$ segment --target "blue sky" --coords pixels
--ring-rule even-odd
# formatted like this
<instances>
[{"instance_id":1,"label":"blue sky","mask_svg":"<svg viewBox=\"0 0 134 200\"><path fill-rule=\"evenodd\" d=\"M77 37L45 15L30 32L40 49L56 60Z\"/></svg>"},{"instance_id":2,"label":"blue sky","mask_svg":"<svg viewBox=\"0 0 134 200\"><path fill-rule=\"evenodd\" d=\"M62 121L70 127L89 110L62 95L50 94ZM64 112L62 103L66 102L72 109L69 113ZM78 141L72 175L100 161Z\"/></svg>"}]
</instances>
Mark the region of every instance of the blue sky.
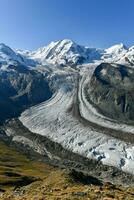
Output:
<instances>
[{"instance_id":1,"label":"blue sky","mask_svg":"<svg viewBox=\"0 0 134 200\"><path fill-rule=\"evenodd\" d=\"M122 42L127 45L130 46L134 44L134 0L0 0L0 41L14 48L31 49L35 49L39 47L47 44L51 41L54 41L62 39L67 38L71 39L81 44L94 47L98 47L103 48L108 47L116 43Z\"/></svg>"}]
</instances>

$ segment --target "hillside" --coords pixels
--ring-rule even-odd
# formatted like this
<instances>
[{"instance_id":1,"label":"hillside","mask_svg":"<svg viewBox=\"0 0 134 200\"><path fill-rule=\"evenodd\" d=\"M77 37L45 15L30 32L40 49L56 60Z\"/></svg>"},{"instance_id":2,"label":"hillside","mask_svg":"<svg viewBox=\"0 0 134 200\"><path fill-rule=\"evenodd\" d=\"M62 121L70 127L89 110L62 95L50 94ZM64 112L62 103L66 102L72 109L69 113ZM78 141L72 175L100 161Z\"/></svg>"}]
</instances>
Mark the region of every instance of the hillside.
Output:
<instances>
[{"instance_id":1,"label":"hillside","mask_svg":"<svg viewBox=\"0 0 134 200\"><path fill-rule=\"evenodd\" d=\"M33 160L33 161L29 160L26 156L14 150L13 148L9 147L2 142L0 142L0 152L1 156L0 161L0 199L3 200L34 200L32 199L41 200L53 200L60 199L58 200L70 199L68 200L83 199L85 200L90 199L106 200L119 199L117 200L127 199L132 200L134 196L134 188L128 187L130 188L124 188L121 186L108 183L103 183L98 181L92 177L86 176L80 173L73 171L68 171L64 169L60 169L38 161Z\"/></svg>"}]
</instances>

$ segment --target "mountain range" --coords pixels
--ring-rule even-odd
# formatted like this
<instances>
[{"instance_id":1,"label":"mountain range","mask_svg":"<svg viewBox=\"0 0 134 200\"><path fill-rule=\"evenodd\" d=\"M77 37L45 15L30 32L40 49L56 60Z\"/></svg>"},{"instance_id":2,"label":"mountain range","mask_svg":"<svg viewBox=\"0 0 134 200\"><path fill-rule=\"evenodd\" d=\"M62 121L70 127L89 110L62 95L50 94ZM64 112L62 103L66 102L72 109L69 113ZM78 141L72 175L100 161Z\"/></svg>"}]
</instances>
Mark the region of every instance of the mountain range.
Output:
<instances>
[{"instance_id":1,"label":"mountain range","mask_svg":"<svg viewBox=\"0 0 134 200\"><path fill-rule=\"evenodd\" d=\"M30 149L43 156L47 156L50 160L63 166L68 167L77 168L102 179L118 182L128 183L129 181L127 174L131 174L134 178L134 133L134 92L134 80L133 76L134 72L134 46L128 48L121 43L106 49L91 48L82 46L71 40L67 39L55 42L51 42L49 45L40 48L35 51L12 49L4 44L0 43L0 122L2 126L4 134L16 145L20 145L23 150Z\"/></svg>"},{"instance_id":2,"label":"mountain range","mask_svg":"<svg viewBox=\"0 0 134 200\"><path fill-rule=\"evenodd\" d=\"M54 42L52 42L48 45L40 48L35 51L25 51L17 49L18 50L14 49L14 50L2 43L0 45L0 61L1 63L5 63L11 61L16 61L22 64L24 64L30 66L36 66L37 64L42 65L53 65L64 66L68 65L73 66L82 64L87 63L94 63L95 61L108 62L115 62L128 64L133 64L134 62L134 47L127 48L126 46L122 44L118 44L106 49L102 49L86 47L80 45L68 39L65 39L60 41Z\"/></svg>"}]
</instances>

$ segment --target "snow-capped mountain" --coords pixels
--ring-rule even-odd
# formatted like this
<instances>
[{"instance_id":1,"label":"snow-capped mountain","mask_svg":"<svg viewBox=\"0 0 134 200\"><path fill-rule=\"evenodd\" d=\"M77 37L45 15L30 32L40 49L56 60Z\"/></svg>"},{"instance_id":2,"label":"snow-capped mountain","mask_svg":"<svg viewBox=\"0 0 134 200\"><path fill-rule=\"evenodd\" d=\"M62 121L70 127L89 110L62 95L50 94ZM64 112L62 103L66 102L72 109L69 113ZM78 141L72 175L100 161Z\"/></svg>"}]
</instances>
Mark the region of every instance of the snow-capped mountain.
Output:
<instances>
[{"instance_id":1,"label":"snow-capped mountain","mask_svg":"<svg viewBox=\"0 0 134 200\"><path fill-rule=\"evenodd\" d=\"M0 61L1 63L5 63L10 61L14 61L23 62L23 60L21 56L22 55L20 55L16 53L9 47L2 43L0 45Z\"/></svg>"},{"instance_id":2,"label":"snow-capped mountain","mask_svg":"<svg viewBox=\"0 0 134 200\"><path fill-rule=\"evenodd\" d=\"M104 60L106 60L108 62L116 62L120 60L128 51L128 48L124 45L121 43L119 44L113 45L112 47L105 49L105 52L101 59Z\"/></svg>"},{"instance_id":3,"label":"snow-capped mountain","mask_svg":"<svg viewBox=\"0 0 134 200\"><path fill-rule=\"evenodd\" d=\"M3 43L0 43L0 63L4 64L15 63L13 62L18 62L24 65L30 66L34 66L36 63L35 61L28 58L25 55L24 56L22 52L20 55L20 53L12 49Z\"/></svg>"},{"instance_id":4,"label":"snow-capped mountain","mask_svg":"<svg viewBox=\"0 0 134 200\"><path fill-rule=\"evenodd\" d=\"M52 42L46 46L40 48L35 51L17 51L21 56L26 57L37 62L42 65L46 64L55 65L65 66L69 65L70 66L74 66L86 63L95 63L96 61L103 62L117 62L121 64L127 64L131 62L133 62L134 52L134 47L128 48L123 44L122 43L114 45L112 47L105 49L91 48L80 45L73 41L68 39L63 39L65 40L55 41L57 42Z\"/></svg>"},{"instance_id":5,"label":"snow-capped mountain","mask_svg":"<svg viewBox=\"0 0 134 200\"><path fill-rule=\"evenodd\" d=\"M9 47L4 44L0 44L0 62L2 63L6 63L10 61L16 61L23 64L28 66L45 65L70 66L74 66L86 63L95 63L96 61L103 62L116 62L122 64L129 64L133 65L134 63L134 47L127 48L126 46L121 43L122 44L117 44L109 48L105 49L91 48L80 45L73 41L68 39L63 39L65 40L55 41L57 42L52 42L46 46L40 48L35 51L26 51L18 49L17 50L13 50Z\"/></svg>"},{"instance_id":6,"label":"snow-capped mountain","mask_svg":"<svg viewBox=\"0 0 134 200\"><path fill-rule=\"evenodd\" d=\"M132 65L133 67L134 63L134 46L133 46L131 47L130 47L126 53L120 58L120 63Z\"/></svg>"},{"instance_id":7,"label":"snow-capped mountain","mask_svg":"<svg viewBox=\"0 0 134 200\"><path fill-rule=\"evenodd\" d=\"M29 54L30 58L37 60L41 63L48 63L56 65L72 65L81 64L85 62L93 62L93 60L97 60L100 59L104 51L99 49L94 48L90 48L79 45L71 40L66 39L64 40L63 40L55 42L51 42L48 46L44 47L41 48L36 51Z\"/></svg>"}]
</instances>

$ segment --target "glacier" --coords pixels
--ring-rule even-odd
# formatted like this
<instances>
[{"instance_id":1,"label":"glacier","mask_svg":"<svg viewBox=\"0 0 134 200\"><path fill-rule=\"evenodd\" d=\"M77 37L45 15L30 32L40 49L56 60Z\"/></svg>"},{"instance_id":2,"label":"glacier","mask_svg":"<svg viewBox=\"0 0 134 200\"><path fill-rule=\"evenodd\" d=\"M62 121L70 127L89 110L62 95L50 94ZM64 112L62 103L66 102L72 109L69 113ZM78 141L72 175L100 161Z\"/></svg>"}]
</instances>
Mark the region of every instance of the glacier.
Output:
<instances>
[{"instance_id":1,"label":"glacier","mask_svg":"<svg viewBox=\"0 0 134 200\"><path fill-rule=\"evenodd\" d=\"M71 40L66 39L59 41L53 42L46 46L40 48L34 51L26 51L15 49L13 50L4 44L0 44L0 71L9 70L11 69L6 66L10 63L18 62L26 66L31 70L36 70L44 75L54 91L52 98L35 106L33 106L23 112L19 118L22 123L26 127L32 132L47 137L53 141L59 143L64 148L90 159L94 159L100 161L105 165L114 166L128 173L134 174L134 146L132 142L115 136L119 131L123 134L132 135L134 134L134 126L117 122L118 121L110 119L97 112L95 107L88 102L84 93L84 88L86 84L90 82L90 79L96 67L103 62L122 64L133 68L134 64L134 47L127 48L126 46L121 43L106 49L102 49L86 47L79 45ZM22 140L23 143L28 143L29 141L22 137L17 137L13 139L17 141Z\"/></svg>"},{"instance_id":2,"label":"glacier","mask_svg":"<svg viewBox=\"0 0 134 200\"><path fill-rule=\"evenodd\" d=\"M52 98L47 101L40 104L29 109L22 113L19 119L29 130L35 133L46 136L51 139L51 140L60 144L66 149L68 149L75 153L79 154L87 158L94 159L101 161L104 165L114 166L126 172L134 174L134 148L133 144L111 136L107 134L103 131L103 127L107 128L109 131L113 130L118 130L124 132L134 134L134 127L123 124L119 124L115 120L112 121L104 116L98 113L94 107L87 102L83 92L84 85L86 81L86 77L90 78L97 64L90 64L84 66L76 71L75 69L73 73L66 68L66 78L62 79L63 74L58 76L59 80L61 75L61 80L60 85L57 91ZM98 124L102 129L99 129L94 126L86 125L80 119L81 117L90 122L94 124ZM79 107L80 112L80 116L78 116L77 109L75 105ZM57 76L55 69L53 73ZM79 75L81 77L79 82L78 79ZM83 102L82 97L84 98L84 104Z\"/></svg>"}]
</instances>

